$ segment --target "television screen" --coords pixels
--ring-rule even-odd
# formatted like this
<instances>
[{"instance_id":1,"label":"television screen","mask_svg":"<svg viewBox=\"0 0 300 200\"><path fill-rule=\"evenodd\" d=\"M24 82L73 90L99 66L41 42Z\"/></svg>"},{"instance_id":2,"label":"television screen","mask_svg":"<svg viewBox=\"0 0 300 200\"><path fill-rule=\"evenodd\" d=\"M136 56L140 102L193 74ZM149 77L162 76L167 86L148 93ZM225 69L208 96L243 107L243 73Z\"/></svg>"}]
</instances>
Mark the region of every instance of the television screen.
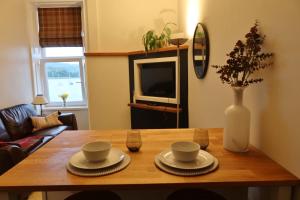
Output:
<instances>
[{"instance_id":1,"label":"television screen","mask_svg":"<svg viewBox=\"0 0 300 200\"><path fill-rule=\"evenodd\" d=\"M175 98L176 96L176 63L174 62L158 62L156 63L149 63L141 64L140 69L141 86L142 94L145 96L163 97L170 98Z\"/></svg>"}]
</instances>

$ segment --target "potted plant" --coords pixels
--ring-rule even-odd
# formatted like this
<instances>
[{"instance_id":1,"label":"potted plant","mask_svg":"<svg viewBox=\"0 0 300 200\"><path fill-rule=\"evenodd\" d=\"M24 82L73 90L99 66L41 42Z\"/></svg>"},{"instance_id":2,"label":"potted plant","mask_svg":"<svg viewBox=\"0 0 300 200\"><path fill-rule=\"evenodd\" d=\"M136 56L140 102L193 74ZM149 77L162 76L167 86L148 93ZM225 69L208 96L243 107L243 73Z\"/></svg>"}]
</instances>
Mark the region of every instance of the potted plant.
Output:
<instances>
[{"instance_id":1,"label":"potted plant","mask_svg":"<svg viewBox=\"0 0 300 200\"><path fill-rule=\"evenodd\" d=\"M169 43L170 36L172 32L171 27L170 29L169 25L177 25L173 23L167 23L164 27L162 31L159 35L153 30L150 30L145 33L142 38L144 46L146 52L167 46Z\"/></svg>"},{"instance_id":2,"label":"potted plant","mask_svg":"<svg viewBox=\"0 0 300 200\"><path fill-rule=\"evenodd\" d=\"M68 93L64 93L58 96L62 99L63 103L63 106L66 107L66 102L69 95Z\"/></svg>"},{"instance_id":3,"label":"potted plant","mask_svg":"<svg viewBox=\"0 0 300 200\"><path fill-rule=\"evenodd\" d=\"M243 92L244 88L252 84L262 82L262 78L252 78L253 73L266 68L272 64L269 60L273 55L273 53L262 53L262 47L265 37L258 32L258 23L257 21L250 30L250 32L245 35L246 40L245 42L238 40L233 49L227 56L228 58L225 65L213 65L212 67L216 68L222 82L232 86L234 93L234 104L228 107L225 111L225 118L224 139L223 144L226 149L237 152L243 152L248 150L250 129L250 112L242 103Z\"/></svg>"}]
</instances>

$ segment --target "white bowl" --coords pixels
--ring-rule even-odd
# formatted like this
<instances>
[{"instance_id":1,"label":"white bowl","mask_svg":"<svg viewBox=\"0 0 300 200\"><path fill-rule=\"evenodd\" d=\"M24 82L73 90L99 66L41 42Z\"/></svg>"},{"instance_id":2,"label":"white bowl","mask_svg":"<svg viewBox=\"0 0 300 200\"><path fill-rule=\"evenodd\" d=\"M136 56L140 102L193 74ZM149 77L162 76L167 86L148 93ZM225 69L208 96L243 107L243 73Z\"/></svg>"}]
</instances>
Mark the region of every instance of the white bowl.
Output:
<instances>
[{"instance_id":1,"label":"white bowl","mask_svg":"<svg viewBox=\"0 0 300 200\"><path fill-rule=\"evenodd\" d=\"M106 159L110 151L112 145L110 144L112 143L101 141L94 141L96 142L92 142L84 144L81 149L86 159L90 162L97 162L102 161Z\"/></svg>"},{"instance_id":2,"label":"white bowl","mask_svg":"<svg viewBox=\"0 0 300 200\"><path fill-rule=\"evenodd\" d=\"M172 144L171 145L171 149L174 156L176 160L183 162L190 162L195 160L196 159L200 149L200 145L196 143L192 142L189 142L184 141L180 142L176 142Z\"/></svg>"}]
</instances>

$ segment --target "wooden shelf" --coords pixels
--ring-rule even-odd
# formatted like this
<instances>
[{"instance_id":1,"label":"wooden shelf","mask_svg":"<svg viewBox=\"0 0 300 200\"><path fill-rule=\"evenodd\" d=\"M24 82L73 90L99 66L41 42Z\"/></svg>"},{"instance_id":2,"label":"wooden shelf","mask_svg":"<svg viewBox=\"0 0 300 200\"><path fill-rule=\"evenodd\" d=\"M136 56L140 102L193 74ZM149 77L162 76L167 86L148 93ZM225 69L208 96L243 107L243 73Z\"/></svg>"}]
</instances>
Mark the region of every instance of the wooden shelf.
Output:
<instances>
[{"instance_id":1,"label":"wooden shelf","mask_svg":"<svg viewBox=\"0 0 300 200\"><path fill-rule=\"evenodd\" d=\"M87 57L100 57L100 56L104 57L119 56L128 56L128 52L86 52L83 54Z\"/></svg>"},{"instance_id":2,"label":"wooden shelf","mask_svg":"<svg viewBox=\"0 0 300 200\"><path fill-rule=\"evenodd\" d=\"M145 104L139 103L129 103L128 106L135 108L137 108L147 110L153 110L157 111L173 113L177 113L177 108L173 107L165 106L158 106ZM181 110L183 109L179 108L179 112L183 111Z\"/></svg>"},{"instance_id":3,"label":"wooden shelf","mask_svg":"<svg viewBox=\"0 0 300 200\"><path fill-rule=\"evenodd\" d=\"M147 54L155 53L160 52L174 51L177 50L177 47L173 45L170 46L161 48L153 50L148 51ZM146 54L146 52L144 51L131 51L133 52L128 52L129 55L135 55L142 54ZM181 50L184 49L188 49L189 46L187 45L182 45L178 48Z\"/></svg>"},{"instance_id":4,"label":"wooden shelf","mask_svg":"<svg viewBox=\"0 0 300 200\"><path fill-rule=\"evenodd\" d=\"M86 52L83 54L87 57L98 57L103 56L101 57L118 56L127 56L131 55L146 54L146 52L142 50L138 51L122 52ZM177 47L175 46L169 46L167 47L161 48L147 52L147 54L155 53L160 52L172 51L177 50ZM188 49L189 46L187 45L184 45L180 46L180 49Z\"/></svg>"}]
</instances>

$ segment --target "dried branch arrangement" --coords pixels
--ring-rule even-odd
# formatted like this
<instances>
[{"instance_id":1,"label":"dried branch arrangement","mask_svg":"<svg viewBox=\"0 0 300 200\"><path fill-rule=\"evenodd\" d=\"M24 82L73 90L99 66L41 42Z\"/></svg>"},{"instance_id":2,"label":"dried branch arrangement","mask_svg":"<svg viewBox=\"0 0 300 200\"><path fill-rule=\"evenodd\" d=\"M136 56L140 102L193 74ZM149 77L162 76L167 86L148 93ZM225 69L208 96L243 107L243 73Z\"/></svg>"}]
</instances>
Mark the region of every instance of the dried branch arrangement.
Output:
<instances>
[{"instance_id":1,"label":"dried branch arrangement","mask_svg":"<svg viewBox=\"0 0 300 200\"><path fill-rule=\"evenodd\" d=\"M262 51L262 47L265 37L260 35L258 31L258 22L256 22L254 26L250 29L250 32L245 35L246 41L244 42L238 40L234 48L227 56L228 57L226 65L213 65L212 67L216 68L222 82L222 83L226 83L235 86L244 87L254 83L258 83L264 80L261 78L251 78L251 74L252 74L256 71L266 68L272 64L269 60L273 55L273 53L264 53L260 51Z\"/></svg>"}]
</instances>

